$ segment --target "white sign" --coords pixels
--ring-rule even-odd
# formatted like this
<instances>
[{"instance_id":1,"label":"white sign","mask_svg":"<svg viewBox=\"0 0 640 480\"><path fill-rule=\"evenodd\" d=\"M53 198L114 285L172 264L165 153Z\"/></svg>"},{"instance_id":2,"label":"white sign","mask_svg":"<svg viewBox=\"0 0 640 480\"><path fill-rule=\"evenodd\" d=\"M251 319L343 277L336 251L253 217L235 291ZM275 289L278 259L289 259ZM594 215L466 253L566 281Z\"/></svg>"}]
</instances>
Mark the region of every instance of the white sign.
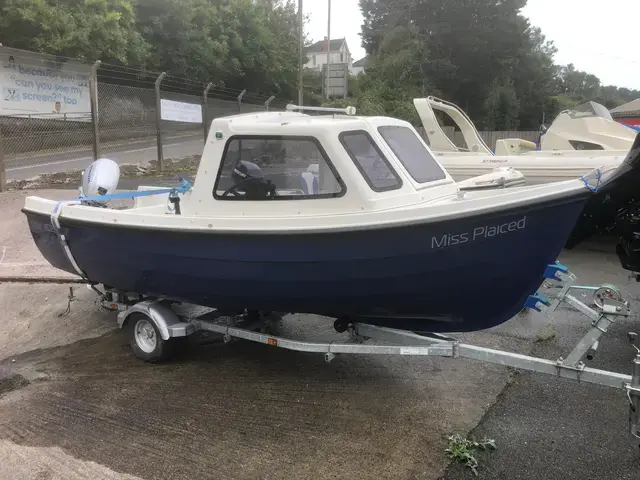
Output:
<instances>
[{"instance_id":1,"label":"white sign","mask_svg":"<svg viewBox=\"0 0 640 480\"><path fill-rule=\"evenodd\" d=\"M166 120L193 123L202 123L202 106L199 104L194 104L174 101L165 99L161 99L161 119Z\"/></svg>"},{"instance_id":2,"label":"white sign","mask_svg":"<svg viewBox=\"0 0 640 480\"><path fill-rule=\"evenodd\" d=\"M89 88L90 66L79 62L57 62L53 56L29 53L0 46L0 115L31 115L36 114L41 118L89 118L91 109Z\"/></svg>"}]
</instances>

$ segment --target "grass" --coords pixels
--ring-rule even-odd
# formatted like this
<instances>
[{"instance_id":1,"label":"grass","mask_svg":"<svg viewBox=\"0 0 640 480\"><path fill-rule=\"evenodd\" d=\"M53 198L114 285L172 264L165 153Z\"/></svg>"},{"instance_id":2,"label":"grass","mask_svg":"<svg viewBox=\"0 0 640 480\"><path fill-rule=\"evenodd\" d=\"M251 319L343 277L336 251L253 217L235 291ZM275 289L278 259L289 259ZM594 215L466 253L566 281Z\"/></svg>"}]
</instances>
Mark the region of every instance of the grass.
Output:
<instances>
[{"instance_id":1,"label":"grass","mask_svg":"<svg viewBox=\"0 0 640 480\"><path fill-rule=\"evenodd\" d=\"M446 456L456 462L461 463L471 470L474 475L478 476L477 470L479 463L475 455L478 450L486 451L487 450L496 450L495 440L483 438L481 441L477 441L468 439L458 434L448 436L448 447L445 451Z\"/></svg>"}]
</instances>

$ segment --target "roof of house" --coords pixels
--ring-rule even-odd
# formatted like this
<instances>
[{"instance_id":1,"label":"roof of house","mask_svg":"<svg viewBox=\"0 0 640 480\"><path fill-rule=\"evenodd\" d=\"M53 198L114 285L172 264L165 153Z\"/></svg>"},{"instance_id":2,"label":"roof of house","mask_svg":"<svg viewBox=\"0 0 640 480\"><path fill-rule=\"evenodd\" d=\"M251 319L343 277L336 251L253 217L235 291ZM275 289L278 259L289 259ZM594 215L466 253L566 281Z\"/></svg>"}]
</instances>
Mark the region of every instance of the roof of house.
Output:
<instances>
[{"instance_id":1,"label":"roof of house","mask_svg":"<svg viewBox=\"0 0 640 480\"><path fill-rule=\"evenodd\" d=\"M368 66L369 60L370 62L370 58L367 54L366 56L359 60L353 63L353 67L364 67Z\"/></svg>"},{"instance_id":2,"label":"roof of house","mask_svg":"<svg viewBox=\"0 0 640 480\"><path fill-rule=\"evenodd\" d=\"M326 43L327 45L326 39L316 42L307 48L307 54L314 53L319 53L326 52ZM338 39L331 39L330 44L331 51L337 51L341 48L343 43L345 42L345 38L340 38Z\"/></svg>"},{"instance_id":3,"label":"roof of house","mask_svg":"<svg viewBox=\"0 0 640 480\"><path fill-rule=\"evenodd\" d=\"M621 115L636 114L640 114L640 98L639 98L632 101L610 110L610 114L611 113L613 117L616 114Z\"/></svg>"}]
</instances>

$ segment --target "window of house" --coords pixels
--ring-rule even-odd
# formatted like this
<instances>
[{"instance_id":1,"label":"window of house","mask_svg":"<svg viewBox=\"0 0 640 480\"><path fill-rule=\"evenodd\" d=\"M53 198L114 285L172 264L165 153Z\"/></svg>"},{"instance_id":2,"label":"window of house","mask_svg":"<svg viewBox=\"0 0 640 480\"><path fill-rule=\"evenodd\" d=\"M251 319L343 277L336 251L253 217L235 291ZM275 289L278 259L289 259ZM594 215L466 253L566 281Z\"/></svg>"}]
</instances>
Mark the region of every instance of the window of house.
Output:
<instances>
[{"instance_id":1,"label":"window of house","mask_svg":"<svg viewBox=\"0 0 640 480\"><path fill-rule=\"evenodd\" d=\"M227 141L215 183L213 194L216 199L225 200L273 200L341 197L346 191L346 187L318 140L313 137L283 136L234 136Z\"/></svg>"},{"instance_id":2,"label":"window of house","mask_svg":"<svg viewBox=\"0 0 640 480\"><path fill-rule=\"evenodd\" d=\"M363 131L351 131L349 132L342 132L339 137L341 143L371 188L375 191L379 192L397 189L402 186L402 181L396 172L367 132Z\"/></svg>"},{"instance_id":3,"label":"window of house","mask_svg":"<svg viewBox=\"0 0 640 480\"><path fill-rule=\"evenodd\" d=\"M417 136L410 128L402 126L380 126L378 131L408 172L416 182L423 183L445 179L446 174Z\"/></svg>"},{"instance_id":4,"label":"window of house","mask_svg":"<svg viewBox=\"0 0 640 480\"><path fill-rule=\"evenodd\" d=\"M340 61L342 64L343 60L344 62L343 53L340 53Z\"/></svg>"},{"instance_id":5,"label":"window of house","mask_svg":"<svg viewBox=\"0 0 640 480\"><path fill-rule=\"evenodd\" d=\"M317 56L313 55L313 66L316 66L316 57Z\"/></svg>"}]
</instances>

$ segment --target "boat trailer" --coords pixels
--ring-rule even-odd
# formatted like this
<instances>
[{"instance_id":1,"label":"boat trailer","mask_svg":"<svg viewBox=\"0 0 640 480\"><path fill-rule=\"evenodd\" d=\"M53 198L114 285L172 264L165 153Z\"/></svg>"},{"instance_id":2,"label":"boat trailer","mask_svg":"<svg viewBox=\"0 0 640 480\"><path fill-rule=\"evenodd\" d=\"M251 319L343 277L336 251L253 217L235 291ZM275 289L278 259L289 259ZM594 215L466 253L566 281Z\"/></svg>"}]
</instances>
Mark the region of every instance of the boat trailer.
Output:
<instances>
[{"instance_id":1,"label":"boat trailer","mask_svg":"<svg viewBox=\"0 0 640 480\"><path fill-rule=\"evenodd\" d=\"M168 299L108 289L102 292L94 285L86 285L100 295L96 303L101 308L116 312L119 327L127 330L134 354L143 361L156 362L167 360L186 337L198 331L211 332L222 335L222 340L227 343L235 339L242 339L300 352L322 353L328 363L340 354L375 354L413 356L433 356L471 359L578 381L620 389L626 394L629 402L629 434L635 440L640 440L640 349L635 343L638 335L632 331L628 333L629 342L636 352L631 375L587 367L582 359L591 360L597 351L600 338L619 317L628 317L630 313L629 305L615 286L606 284L597 287L575 285L576 276L563 265L557 262L546 267L543 285L545 294L539 292L529 297L524 306L548 316L563 302L591 319L591 327L566 356L551 360L462 343L454 338L438 334L416 333L368 324L365 319L335 319L334 327L338 333L349 332L345 341L318 342L302 341L269 334L274 318L279 319L278 314L251 312L228 316L212 308L182 303ZM572 295L572 291L589 291L593 292L591 306ZM66 313L76 298L70 286L69 303Z\"/></svg>"}]
</instances>

